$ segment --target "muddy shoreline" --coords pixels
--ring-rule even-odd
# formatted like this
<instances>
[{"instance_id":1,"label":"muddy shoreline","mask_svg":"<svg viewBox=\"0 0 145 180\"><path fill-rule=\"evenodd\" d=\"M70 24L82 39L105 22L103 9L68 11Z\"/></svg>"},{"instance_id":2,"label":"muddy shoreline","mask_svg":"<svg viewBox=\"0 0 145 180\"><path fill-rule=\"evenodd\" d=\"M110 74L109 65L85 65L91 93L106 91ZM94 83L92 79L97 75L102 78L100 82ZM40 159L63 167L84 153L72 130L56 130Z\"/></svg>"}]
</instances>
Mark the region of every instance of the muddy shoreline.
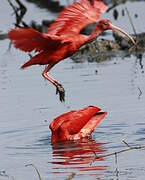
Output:
<instances>
[{"instance_id":1,"label":"muddy shoreline","mask_svg":"<svg viewBox=\"0 0 145 180\"><path fill-rule=\"evenodd\" d=\"M141 33L136 35L138 36L136 38L135 35L130 35L135 38L134 39L136 42L136 46L132 45L132 43L128 42L121 37L115 36L117 35L113 36L115 40L100 39L85 45L76 53L71 57L73 60L77 60L81 58L86 57L89 62L89 58L90 59L97 62L104 61L110 58L118 56L123 57L129 56L132 55L138 56L143 53L145 52L145 33Z\"/></svg>"}]
</instances>

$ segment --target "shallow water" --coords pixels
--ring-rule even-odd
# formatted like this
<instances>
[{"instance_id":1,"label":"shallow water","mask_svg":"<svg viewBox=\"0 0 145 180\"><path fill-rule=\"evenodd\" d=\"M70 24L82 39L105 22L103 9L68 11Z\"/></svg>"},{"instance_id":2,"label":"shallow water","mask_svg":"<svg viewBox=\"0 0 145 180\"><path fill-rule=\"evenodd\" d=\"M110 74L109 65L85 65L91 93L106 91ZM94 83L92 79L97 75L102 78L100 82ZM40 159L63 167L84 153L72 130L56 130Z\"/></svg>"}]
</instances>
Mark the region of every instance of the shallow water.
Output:
<instances>
[{"instance_id":1,"label":"shallow water","mask_svg":"<svg viewBox=\"0 0 145 180\"><path fill-rule=\"evenodd\" d=\"M99 63L95 62L89 63L85 60L77 64L69 58L59 63L50 73L63 84L66 91L66 104L60 103L55 93L54 87L48 83L42 78L41 73L45 67L33 66L23 71L19 68L29 57L25 54L13 48L8 53L9 40L0 41L0 112L0 172L0 179L12 179L12 175L15 179L24 180L29 179L34 180L38 179L36 172L32 167L25 167L25 165L33 163L38 169L43 179L64 179L73 173L76 173L74 179L87 179L92 180L97 179L106 180L114 179L129 180L136 179L143 180L145 176L145 150L132 151L118 155L118 161L116 165L115 161L115 157L112 156L95 160L94 152L98 155L102 155L120 150L127 147L122 141L123 139L131 145L141 144L145 144L145 75L144 73L145 59L144 55L141 61L134 56L124 58L116 57L109 61ZM72 109L78 109L88 105L95 105L101 107L103 111L109 112L106 117L95 131L90 139L81 141L60 143L53 145L51 143L51 134L48 126L52 119L61 114ZM5 22L0 15L1 24L0 29L6 32L11 26L14 21L11 9L4 0L3 1L0 11L5 17ZM44 17L48 16L52 19L55 15L38 8L32 4L26 3L35 15L30 18L30 12L26 15L25 20L29 20L37 18L39 23ZM123 21L122 22L121 27L123 27Z\"/></svg>"}]
</instances>

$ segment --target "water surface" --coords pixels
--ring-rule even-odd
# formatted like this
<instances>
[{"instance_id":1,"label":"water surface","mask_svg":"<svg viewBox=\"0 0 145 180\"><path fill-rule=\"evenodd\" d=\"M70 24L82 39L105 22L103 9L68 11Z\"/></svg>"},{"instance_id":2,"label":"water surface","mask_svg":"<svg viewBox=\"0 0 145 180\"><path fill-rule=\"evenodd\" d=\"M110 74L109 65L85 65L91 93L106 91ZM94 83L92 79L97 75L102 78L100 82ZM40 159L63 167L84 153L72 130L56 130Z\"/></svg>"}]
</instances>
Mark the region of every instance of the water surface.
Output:
<instances>
[{"instance_id":1,"label":"water surface","mask_svg":"<svg viewBox=\"0 0 145 180\"><path fill-rule=\"evenodd\" d=\"M114 179L129 180L136 179L143 180L145 176L145 154L144 150L128 152L118 156L118 162L116 165L114 156L103 158L95 159L95 155L102 155L122 149L126 147L122 141L123 139L131 145L140 144L145 144L145 77L144 73L145 59L144 54L141 60L134 56L124 58L118 57L112 59L101 63L93 62L89 62L84 58L80 63L76 63L69 58L61 62L51 71L51 75L57 79L63 84L66 91L66 104L60 103L55 93L54 87L45 81L41 75L44 67L38 66L34 66L22 71L19 67L29 58L28 55L13 48L8 52L9 40L0 41L0 136L0 160L1 158L0 169L1 179L11 179L12 175L16 179L24 180L29 179L34 180L38 179L37 175L32 167L25 167L26 164L32 163L38 168L43 179L64 179L73 173L75 173L74 179L87 179L91 180L96 179L106 180ZM48 127L49 123L57 116L69 110L81 108L88 105L95 105L100 107L109 114L106 117L95 131L90 139L85 139L80 141L60 143L51 145L51 133ZM6 1L2 0L0 11L5 17L0 16L1 25L0 29L4 32L11 28L14 21L11 8L7 5ZM37 19L39 23L45 17L53 18L56 15L38 8L33 4L25 3L32 10L25 16L25 20ZM125 18L114 22L129 30L130 27L126 26ZM141 2L134 5L130 3L131 8L140 4L142 8L145 3ZM143 26L139 27L137 23L137 31L143 31ZM140 19L143 12L136 10ZM141 20L134 19L135 24ZM104 15L111 17L111 13ZM120 173L115 173L117 168Z\"/></svg>"}]
</instances>

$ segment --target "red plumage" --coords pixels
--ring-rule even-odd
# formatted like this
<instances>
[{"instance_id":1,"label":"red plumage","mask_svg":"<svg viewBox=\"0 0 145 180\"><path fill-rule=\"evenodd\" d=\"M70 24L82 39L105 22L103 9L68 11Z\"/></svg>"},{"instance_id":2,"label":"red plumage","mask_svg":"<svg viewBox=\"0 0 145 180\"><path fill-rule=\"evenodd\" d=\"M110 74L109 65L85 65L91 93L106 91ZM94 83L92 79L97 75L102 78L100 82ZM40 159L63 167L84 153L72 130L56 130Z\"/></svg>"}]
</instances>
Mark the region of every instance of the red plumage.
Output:
<instances>
[{"instance_id":1,"label":"red plumage","mask_svg":"<svg viewBox=\"0 0 145 180\"><path fill-rule=\"evenodd\" d=\"M79 48L88 42L92 41L103 31L110 29L114 30L121 31L121 29L117 28L111 24L109 20L103 20L99 21L92 33L88 36L79 33L83 28L89 24L96 22L100 19L101 14L107 10L107 6L103 2L102 0L80 0L80 2L75 2L71 5L67 7L60 13L55 21L49 26L47 34L41 33L31 28L17 28L10 31L8 35L10 40L12 41L15 47L23 51L28 52L34 51L38 53L22 66L22 69L35 64L45 65L48 64L47 68L42 73L43 77L49 81L56 86L61 101L64 101L65 92L64 89L60 83L51 77L48 73L52 67L60 61L70 56L76 52ZM122 32L129 37L126 33L122 31Z\"/></svg>"},{"instance_id":2,"label":"red plumage","mask_svg":"<svg viewBox=\"0 0 145 180\"><path fill-rule=\"evenodd\" d=\"M99 12L100 11L102 13L106 12L108 8L104 3L102 0L96 0L98 1L94 0L90 0L91 3L96 10L97 8Z\"/></svg>"},{"instance_id":3,"label":"red plumage","mask_svg":"<svg viewBox=\"0 0 145 180\"><path fill-rule=\"evenodd\" d=\"M48 34L43 34L31 28L17 28L15 29L10 31L9 34L9 39L11 39L15 47L21 49L22 51L29 52L33 51L38 52L40 53L38 54L32 58L21 67L24 68L34 64L39 64L43 65L45 64L49 64L52 62L52 58L55 63L55 59L56 58L52 57L53 52L60 47L65 46L65 45L70 43L69 41L65 40L64 40L59 36L51 35L51 36ZM57 62L57 59L56 60Z\"/></svg>"},{"instance_id":4,"label":"red plumage","mask_svg":"<svg viewBox=\"0 0 145 180\"><path fill-rule=\"evenodd\" d=\"M62 11L54 23L52 23L48 29L48 33L46 34L41 33L31 28L17 28L10 31L8 35L10 40L12 41L15 47L23 51L28 52L34 51L38 53L22 66L22 69L32 65L37 64L43 65L48 64L48 67L43 71L42 75L49 81L55 85L59 93L60 101L64 101L65 94L64 89L61 84L54 79L49 75L48 76L48 71L57 63L62 60L70 56L78 50L82 45L91 40L95 38L100 32L100 31L94 36L89 35L89 37L79 34L81 30L87 25L91 23L95 22L99 19L102 12L108 8L102 1L98 0L80 0L80 2L75 2L70 6L69 6Z\"/></svg>"},{"instance_id":5,"label":"red plumage","mask_svg":"<svg viewBox=\"0 0 145 180\"><path fill-rule=\"evenodd\" d=\"M59 116L52 121L50 125L50 128L52 132L52 142L55 142L67 140L73 140L78 139L89 136L94 130L98 125L100 121L104 118L107 113L105 112L100 112L101 109L97 107L93 106L89 106L80 110L71 111Z\"/></svg>"},{"instance_id":6,"label":"red plumage","mask_svg":"<svg viewBox=\"0 0 145 180\"><path fill-rule=\"evenodd\" d=\"M38 52L48 50L53 47L53 49L55 45L56 49L59 45L63 44L63 42L61 38L57 36L53 35L50 36L49 34L43 34L31 28L18 28L11 30L9 33L9 39L11 39L15 47L20 49L26 52L30 52L34 50L34 51Z\"/></svg>"},{"instance_id":7,"label":"red plumage","mask_svg":"<svg viewBox=\"0 0 145 180\"><path fill-rule=\"evenodd\" d=\"M86 0L82 0L79 2L75 2L70 6L66 7L59 15L54 23L52 23L48 29L48 33L51 34L59 35L66 34L70 35L71 32L79 34L81 30L82 29L87 25L95 22L99 20L101 16L102 13L106 11L108 7L100 0L92 0L90 1Z\"/></svg>"},{"instance_id":8,"label":"red plumage","mask_svg":"<svg viewBox=\"0 0 145 180\"><path fill-rule=\"evenodd\" d=\"M40 52L39 57L38 55L27 63L22 66L22 68L35 64L50 64L50 60L54 65L57 61L59 61L69 56L79 49L79 47L85 43L84 37L83 36L79 36L79 32L80 32L82 28L91 23L95 22L99 19L101 14L107 7L102 1L94 0L91 3L87 0L82 0L79 2L75 2L70 6L64 9L60 14L54 23L52 23L48 29L48 33L46 34L41 33L31 28L18 28L14 29L9 32L9 38L13 43L15 47L23 51L28 52L34 51L39 52ZM62 47L63 47L66 52L61 55ZM59 55L55 56L56 51L58 51L59 49ZM68 48L66 48L66 43L68 46ZM78 44L76 47L76 43ZM79 38L80 42L78 40ZM72 38L71 36L72 33ZM48 60L45 59L47 58Z\"/></svg>"}]
</instances>

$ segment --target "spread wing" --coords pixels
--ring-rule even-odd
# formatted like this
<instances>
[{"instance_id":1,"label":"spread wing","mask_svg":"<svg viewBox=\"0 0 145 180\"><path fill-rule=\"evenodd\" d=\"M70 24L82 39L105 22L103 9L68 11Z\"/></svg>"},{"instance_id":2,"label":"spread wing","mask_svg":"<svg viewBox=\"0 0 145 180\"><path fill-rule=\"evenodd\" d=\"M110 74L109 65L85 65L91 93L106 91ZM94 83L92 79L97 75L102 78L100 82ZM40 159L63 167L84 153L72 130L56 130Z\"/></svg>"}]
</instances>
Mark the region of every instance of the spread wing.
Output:
<instances>
[{"instance_id":1,"label":"spread wing","mask_svg":"<svg viewBox=\"0 0 145 180\"><path fill-rule=\"evenodd\" d=\"M16 28L11 30L8 35L10 40L13 42L15 47L27 52L30 52L34 50L38 52L43 51L41 50L55 49L59 46L65 43L71 43L68 41L63 39L59 36L46 34L43 34L31 28Z\"/></svg>"},{"instance_id":2,"label":"spread wing","mask_svg":"<svg viewBox=\"0 0 145 180\"><path fill-rule=\"evenodd\" d=\"M99 9L101 13L105 13L103 12L107 11L108 7L106 6L102 0L89 0L92 5L95 9Z\"/></svg>"},{"instance_id":3,"label":"spread wing","mask_svg":"<svg viewBox=\"0 0 145 180\"><path fill-rule=\"evenodd\" d=\"M75 2L70 6L69 6L62 11L59 15L55 22L50 25L48 29L48 34L59 35L61 35L73 32L74 33L80 33L81 30L87 25L95 22L99 20L102 13L106 11L108 7L104 4L102 0L80 0L80 2Z\"/></svg>"}]
</instances>

